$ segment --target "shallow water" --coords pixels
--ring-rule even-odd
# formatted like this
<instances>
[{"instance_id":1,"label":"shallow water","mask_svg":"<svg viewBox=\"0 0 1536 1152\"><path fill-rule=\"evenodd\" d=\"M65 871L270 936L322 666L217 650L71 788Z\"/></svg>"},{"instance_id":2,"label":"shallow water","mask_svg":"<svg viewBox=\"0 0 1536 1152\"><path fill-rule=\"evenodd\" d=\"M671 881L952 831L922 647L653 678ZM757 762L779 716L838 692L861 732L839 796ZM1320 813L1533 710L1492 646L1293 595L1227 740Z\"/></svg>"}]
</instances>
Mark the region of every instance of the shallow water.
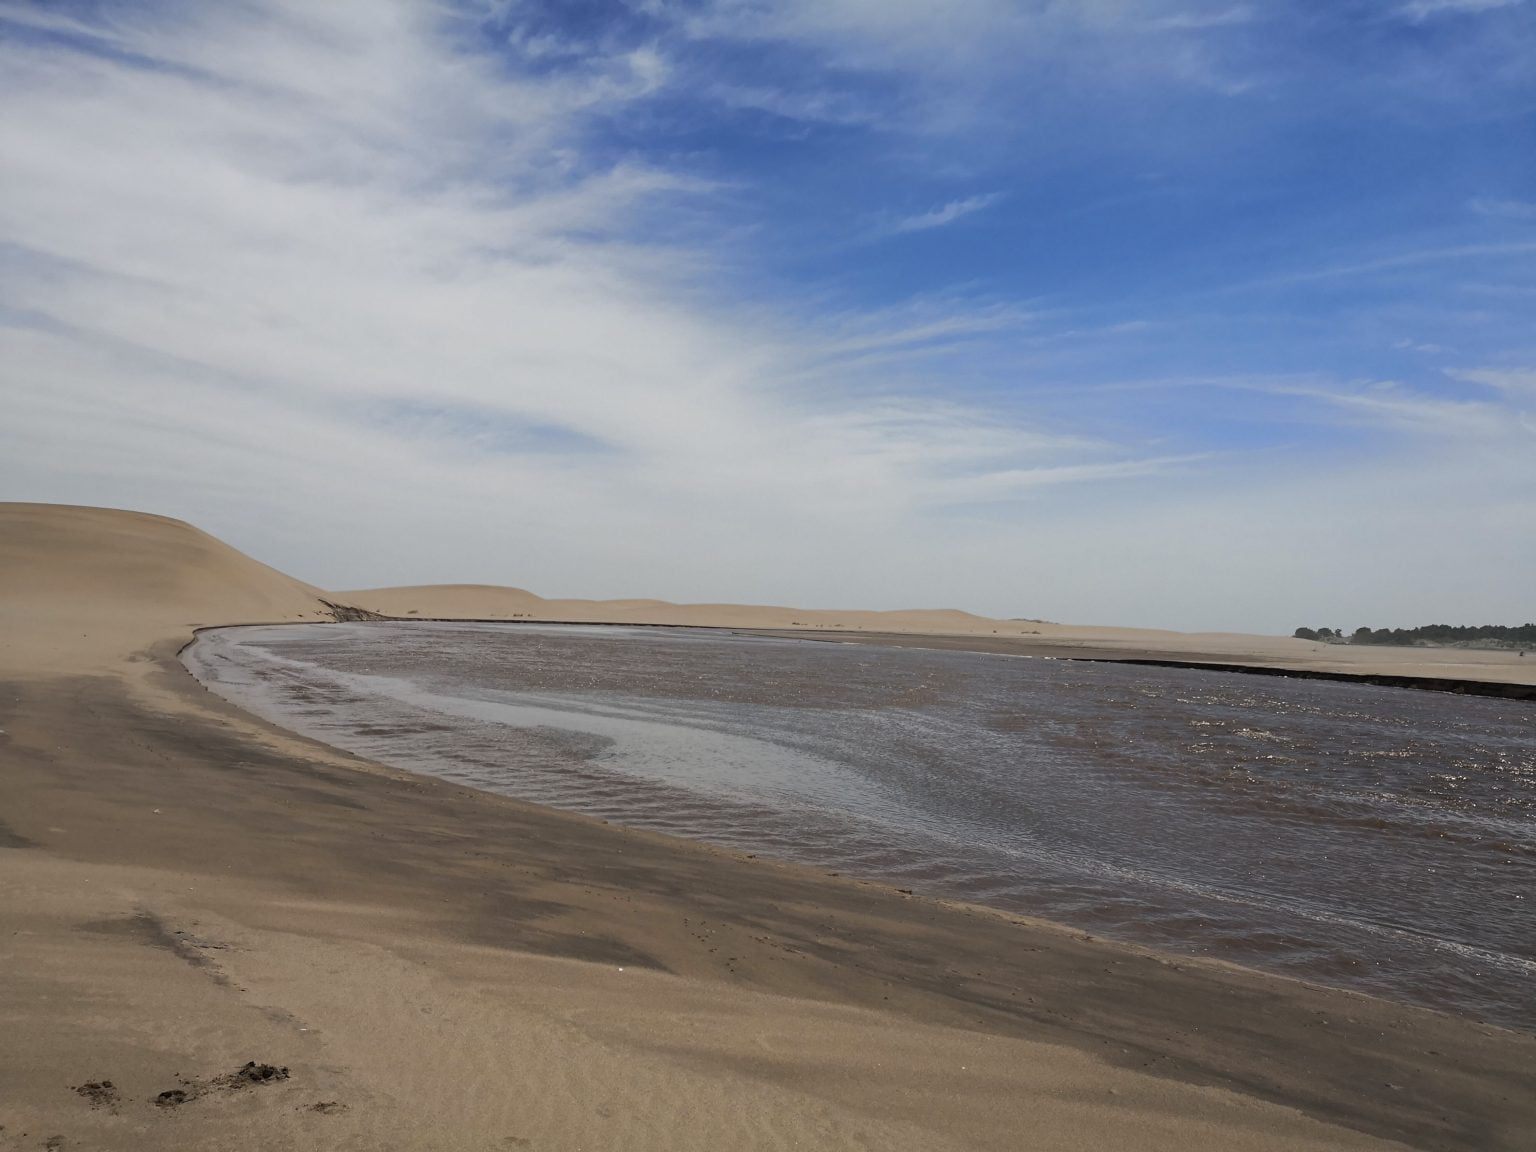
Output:
<instances>
[{"instance_id":1,"label":"shallow water","mask_svg":"<svg viewBox=\"0 0 1536 1152\"><path fill-rule=\"evenodd\" d=\"M1107 936L1223 959L1536 1031L1536 706L1370 686L1171 669L754 637L700 630L568 626L374 623L242 628L205 633L185 656L195 675L224 696L279 724L381 762L553 806L1064 922Z\"/></svg>"}]
</instances>

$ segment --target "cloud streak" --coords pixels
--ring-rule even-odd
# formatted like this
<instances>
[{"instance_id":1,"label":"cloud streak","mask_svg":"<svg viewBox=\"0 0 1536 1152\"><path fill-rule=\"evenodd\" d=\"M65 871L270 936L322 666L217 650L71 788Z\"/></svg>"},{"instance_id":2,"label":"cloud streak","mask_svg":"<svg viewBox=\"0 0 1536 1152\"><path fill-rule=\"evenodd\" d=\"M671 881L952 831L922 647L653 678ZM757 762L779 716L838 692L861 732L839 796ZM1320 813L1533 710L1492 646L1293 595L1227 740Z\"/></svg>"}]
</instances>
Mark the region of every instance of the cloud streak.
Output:
<instances>
[{"instance_id":1,"label":"cloud streak","mask_svg":"<svg viewBox=\"0 0 1536 1152\"><path fill-rule=\"evenodd\" d=\"M1536 221L1536 202L1506 199L1486 198L1478 198L1472 202L1472 209L1483 216L1522 221Z\"/></svg>"},{"instance_id":2,"label":"cloud streak","mask_svg":"<svg viewBox=\"0 0 1536 1152\"><path fill-rule=\"evenodd\" d=\"M4 301L14 319L4 330L11 419L5 436L11 483L42 473L125 477L157 507L183 471L280 506L320 488L345 507L492 504L515 519L563 506L574 522L604 523L639 509L675 509L675 524L710 516L831 524L842 514L886 521L943 499L957 467L976 477L1022 467L1060 441L883 384L851 364L849 355L951 344L1004 322L976 312L862 319L857 334L758 321L703 304L694 287L711 275L705 253L643 242L649 223L708 184L634 162L594 163L576 148L589 118L613 115L650 93L657 72L627 51L552 77L508 76L496 62L460 52L426 7L367 4L251 6L119 19L94 30L109 54L66 41L12 39L0 57L10 114L0 126L0 155L12 175L0 197L0 233L25 275ZM172 503L219 526L229 518L214 500L181 496Z\"/></svg>"},{"instance_id":3,"label":"cloud streak","mask_svg":"<svg viewBox=\"0 0 1536 1152\"><path fill-rule=\"evenodd\" d=\"M1412 0L1399 9L1400 16L1418 23L1435 17L1474 15L1524 4L1527 0Z\"/></svg>"},{"instance_id":4,"label":"cloud streak","mask_svg":"<svg viewBox=\"0 0 1536 1152\"><path fill-rule=\"evenodd\" d=\"M1003 198L1002 193L994 192L953 200L931 210L899 219L892 226L892 231L899 233L921 232L944 227L982 211L996 204Z\"/></svg>"}]
</instances>

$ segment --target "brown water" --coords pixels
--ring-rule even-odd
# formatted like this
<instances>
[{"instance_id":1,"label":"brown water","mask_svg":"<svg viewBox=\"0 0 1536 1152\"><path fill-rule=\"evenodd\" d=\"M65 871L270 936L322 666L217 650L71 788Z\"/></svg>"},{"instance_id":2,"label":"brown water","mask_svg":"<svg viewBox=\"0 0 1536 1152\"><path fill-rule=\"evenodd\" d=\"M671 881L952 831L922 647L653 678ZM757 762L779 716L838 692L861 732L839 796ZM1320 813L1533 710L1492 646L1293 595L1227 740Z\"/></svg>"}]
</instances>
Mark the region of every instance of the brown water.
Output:
<instances>
[{"instance_id":1,"label":"brown water","mask_svg":"<svg viewBox=\"0 0 1536 1152\"><path fill-rule=\"evenodd\" d=\"M562 808L1060 921L1108 936L1219 958L1536 1031L1536 706L1370 686L1169 669L752 637L713 631L564 626L392 623L239 628L207 633L187 652L188 665L211 688L272 721L381 762Z\"/></svg>"}]
</instances>

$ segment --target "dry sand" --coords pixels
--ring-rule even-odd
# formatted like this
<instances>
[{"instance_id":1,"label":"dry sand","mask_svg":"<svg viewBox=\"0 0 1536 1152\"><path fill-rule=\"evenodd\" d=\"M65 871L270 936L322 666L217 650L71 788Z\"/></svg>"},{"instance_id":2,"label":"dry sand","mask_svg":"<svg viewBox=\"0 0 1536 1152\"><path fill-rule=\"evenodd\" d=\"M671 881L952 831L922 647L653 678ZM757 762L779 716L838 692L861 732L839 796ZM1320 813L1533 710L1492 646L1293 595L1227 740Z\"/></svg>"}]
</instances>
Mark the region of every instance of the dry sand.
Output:
<instances>
[{"instance_id":1,"label":"dry sand","mask_svg":"<svg viewBox=\"0 0 1536 1152\"><path fill-rule=\"evenodd\" d=\"M1070 932L625 830L364 763L268 727L201 690L173 657L194 626L235 620L320 618L332 597L277 574L173 520L96 510L0 504L0 1126L0 1149L1127 1149L1520 1148L1536 1125L1533 1038L1230 968L1107 945Z\"/></svg>"}]
</instances>

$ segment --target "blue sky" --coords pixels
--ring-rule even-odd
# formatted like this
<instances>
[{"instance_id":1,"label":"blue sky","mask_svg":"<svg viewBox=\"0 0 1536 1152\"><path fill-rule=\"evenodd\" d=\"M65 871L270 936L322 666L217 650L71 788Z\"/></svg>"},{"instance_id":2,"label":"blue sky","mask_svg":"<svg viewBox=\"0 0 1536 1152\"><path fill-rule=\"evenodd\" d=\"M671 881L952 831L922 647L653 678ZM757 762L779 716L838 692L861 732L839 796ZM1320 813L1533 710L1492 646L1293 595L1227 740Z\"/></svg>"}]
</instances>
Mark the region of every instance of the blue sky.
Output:
<instances>
[{"instance_id":1,"label":"blue sky","mask_svg":"<svg viewBox=\"0 0 1536 1152\"><path fill-rule=\"evenodd\" d=\"M1088 0L827 0L573 3L246 0L223 4L0 3L0 387L0 491L8 498L126 505L186 517L294 574L330 586L463 580L512 583L553 594L967 609L1074 621L1243 630L1530 619L1536 557L1536 6L1524 0L1391 0L1327 3Z\"/></svg>"}]
</instances>

